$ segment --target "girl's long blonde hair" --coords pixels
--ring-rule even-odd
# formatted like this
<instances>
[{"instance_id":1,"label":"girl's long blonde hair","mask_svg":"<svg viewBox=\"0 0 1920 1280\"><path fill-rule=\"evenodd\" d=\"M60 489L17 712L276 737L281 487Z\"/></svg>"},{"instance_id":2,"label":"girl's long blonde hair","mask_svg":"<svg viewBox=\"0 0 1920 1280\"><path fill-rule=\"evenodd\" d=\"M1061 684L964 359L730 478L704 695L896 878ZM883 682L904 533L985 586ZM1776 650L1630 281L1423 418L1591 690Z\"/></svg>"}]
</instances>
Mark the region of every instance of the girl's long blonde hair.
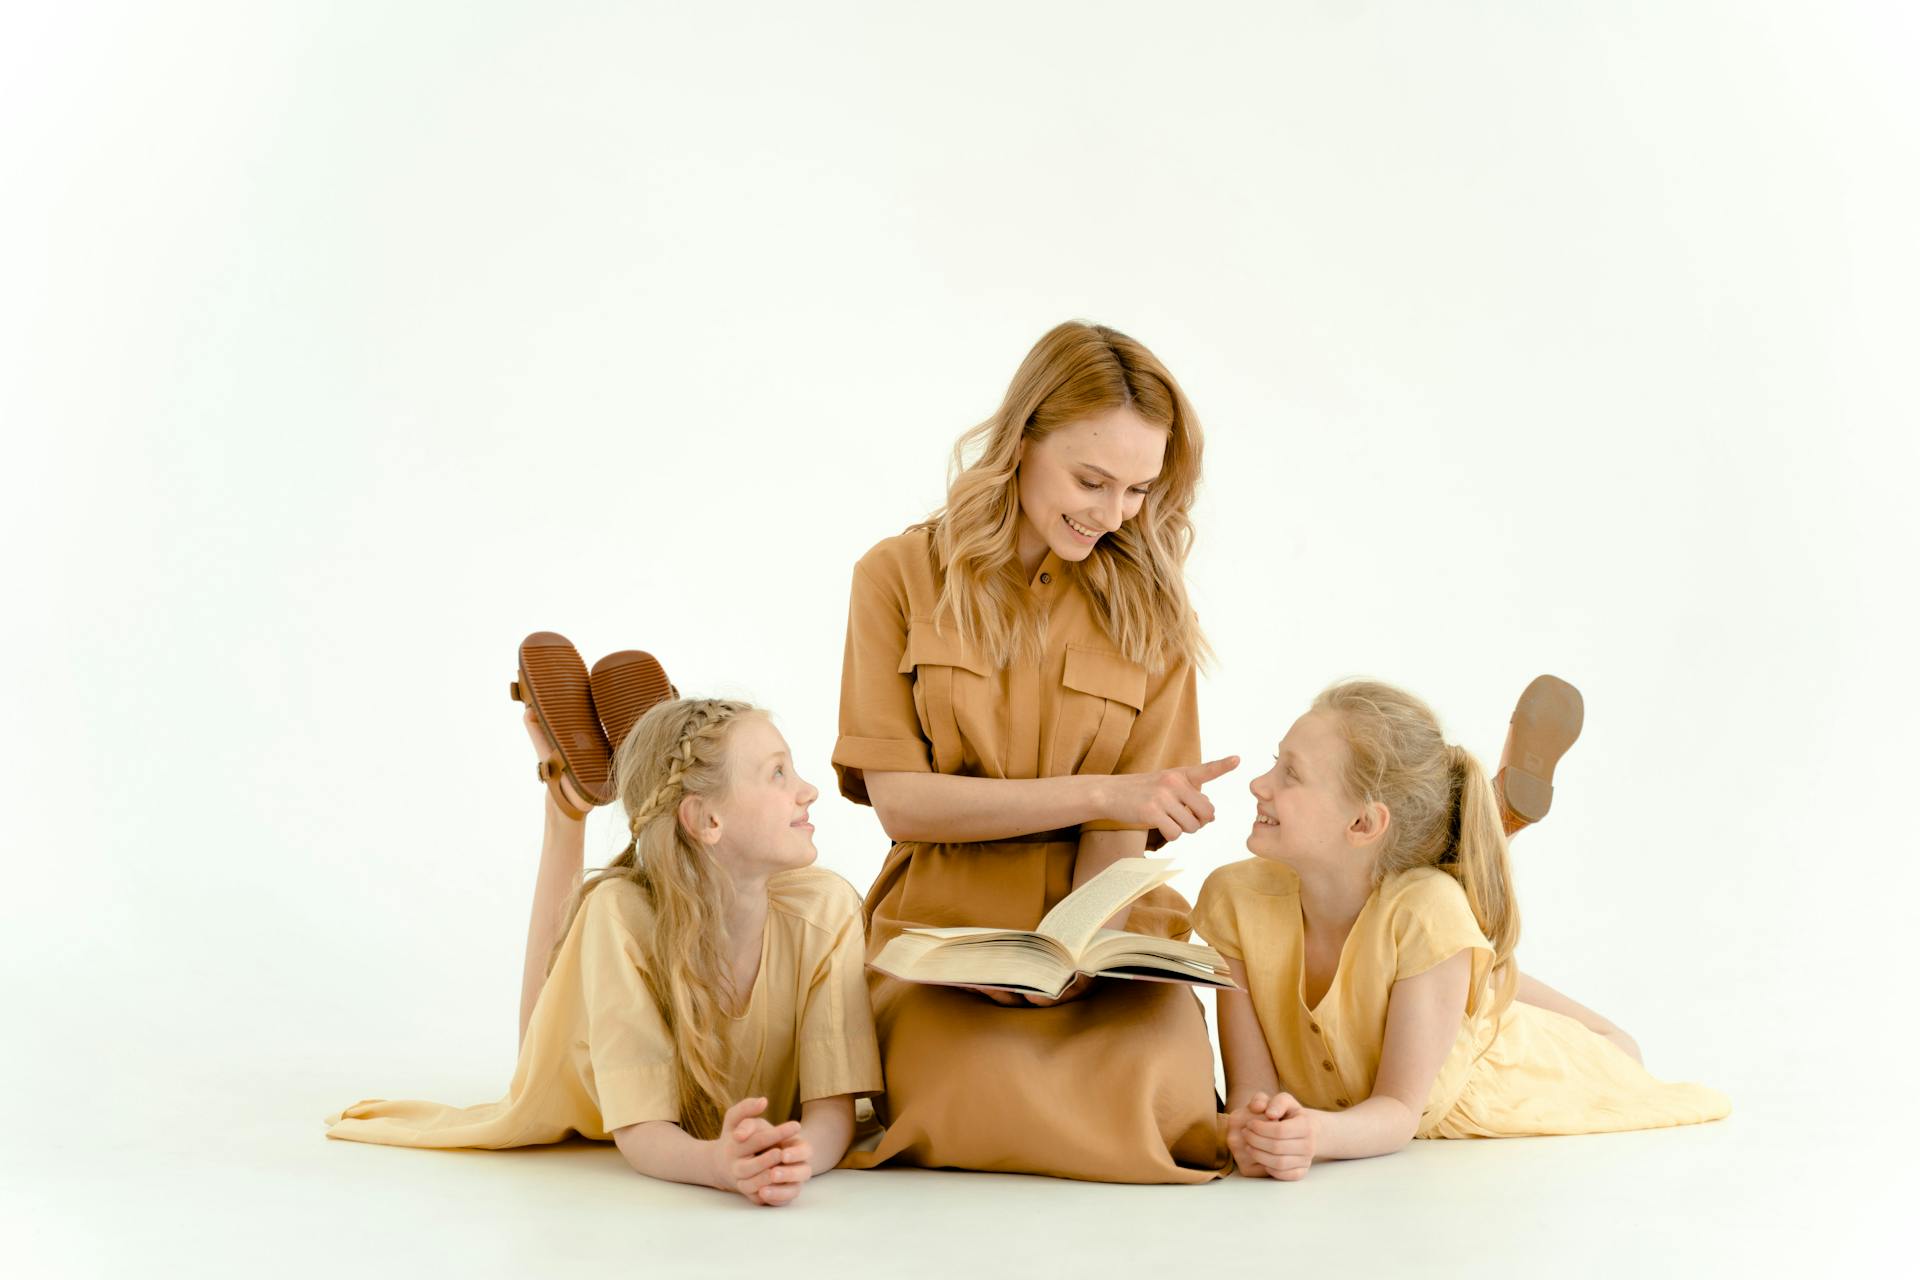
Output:
<instances>
[{"instance_id":1,"label":"girl's long blonde hair","mask_svg":"<svg viewBox=\"0 0 1920 1280\"><path fill-rule=\"evenodd\" d=\"M1350 793L1366 803L1384 803L1391 818L1373 869L1375 884L1392 874L1422 866L1436 866L1461 883L1479 927L1493 945L1495 989L1510 991L1515 973L1511 964L1520 932L1520 918L1513 891L1506 836L1491 785L1480 763L1465 749L1445 742L1437 716L1424 701L1394 686L1357 680L1330 687L1316 698L1312 709L1335 714L1349 749L1345 783Z\"/></svg>"},{"instance_id":2,"label":"girl's long blonde hair","mask_svg":"<svg viewBox=\"0 0 1920 1280\"><path fill-rule=\"evenodd\" d=\"M1017 474L1021 441L1038 442L1059 427L1123 406L1170 433L1163 468L1138 513L1099 541L1085 560L1069 567L1090 597L1109 637L1126 656L1157 671L1178 660L1204 661L1208 648L1186 594L1183 569L1194 536L1189 516L1202 467L1201 428L1178 382L1142 344L1109 327L1070 321L1045 334L1022 361L996 414L963 434L954 451L946 505L921 526L930 529L935 563L945 577L934 615L1001 666L1039 656L1043 624L1018 566L1020 517Z\"/></svg>"},{"instance_id":3,"label":"girl's long blonde hair","mask_svg":"<svg viewBox=\"0 0 1920 1280\"><path fill-rule=\"evenodd\" d=\"M729 785L726 744L729 728L742 716L760 712L748 703L716 699L679 699L658 703L642 716L616 754L614 765L618 793L629 818L631 840L625 851L602 869L583 877L569 904L560 937L564 941L586 895L609 879L633 881L645 894L653 912L653 929L642 941L645 982L672 1039L681 1128L699 1139L716 1137L726 1104L726 999L730 993L724 929L731 880L679 820L680 801L687 796L721 798Z\"/></svg>"}]
</instances>

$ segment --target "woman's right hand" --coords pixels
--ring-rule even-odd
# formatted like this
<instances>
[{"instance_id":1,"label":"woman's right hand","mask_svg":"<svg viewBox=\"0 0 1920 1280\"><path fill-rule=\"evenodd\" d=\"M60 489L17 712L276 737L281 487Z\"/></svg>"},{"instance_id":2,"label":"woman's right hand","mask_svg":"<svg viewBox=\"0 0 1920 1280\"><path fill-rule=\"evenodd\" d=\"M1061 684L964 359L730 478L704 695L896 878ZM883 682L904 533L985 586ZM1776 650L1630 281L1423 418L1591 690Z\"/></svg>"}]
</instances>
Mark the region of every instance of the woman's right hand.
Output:
<instances>
[{"instance_id":1,"label":"woman's right hand","mask_svg":"<svg viewBox=\"0 0 1920 1280\"><path fill-rule=\"evenodd\" d=\"M717 1188L739 1193L755 1204L772 1205L789 1203L799 1191L798 1185L811 1177L811 1167L804 1161L788 1161L786 1148L801 1132L800 1122L794 1119L775 1127L761 1118L769 1102L762 1096L737 1101L726 1113L717 1138L713 1141L714 1183Z\"/></svg>"},{"instance_id":2,"label":"woman's right hand","mask_svg":"<svg viewBox=\"0 0 1920 1280\"><path fill-rule=\"evenodd\" d=\"M1200 788L1237 768L1239 757L1230 756L1199 765L1169 769L1152 773L1115 775L1108 782L1103 816L1109 820L1158 830L1168 843L1213 821L1216 811Z\"/></svg>"}]
</instances>

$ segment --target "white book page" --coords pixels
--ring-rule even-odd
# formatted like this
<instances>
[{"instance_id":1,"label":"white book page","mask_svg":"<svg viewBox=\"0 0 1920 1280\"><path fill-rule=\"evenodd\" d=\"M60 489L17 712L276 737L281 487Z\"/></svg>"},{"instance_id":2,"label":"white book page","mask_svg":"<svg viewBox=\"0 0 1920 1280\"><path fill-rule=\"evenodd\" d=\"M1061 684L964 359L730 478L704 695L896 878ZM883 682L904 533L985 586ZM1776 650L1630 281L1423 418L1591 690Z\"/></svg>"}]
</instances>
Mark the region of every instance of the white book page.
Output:
<instances>
[{"instance_id":1,"label":"white book page","mask_svg":"<svg viewBox=\"0 0 1920 1280\"><path fill-rule=\"evenodd\" d=\"M1036 932L1060 941L1072 956L1077 958L1111 916L1152 889L1172 879L1174 875L1172 859L1128 858L1115 862L1090 881L1061 900L1040 923Z\"/></svg>"}]
</instances>

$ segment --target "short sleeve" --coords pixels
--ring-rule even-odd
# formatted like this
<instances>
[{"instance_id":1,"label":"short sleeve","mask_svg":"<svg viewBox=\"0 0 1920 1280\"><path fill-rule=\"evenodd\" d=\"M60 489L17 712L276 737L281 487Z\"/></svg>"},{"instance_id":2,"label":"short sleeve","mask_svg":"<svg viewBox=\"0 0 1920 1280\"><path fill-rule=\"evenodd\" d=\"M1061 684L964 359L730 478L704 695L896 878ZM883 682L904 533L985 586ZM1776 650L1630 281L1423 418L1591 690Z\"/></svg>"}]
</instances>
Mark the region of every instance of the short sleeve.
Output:
<instances>
[{"instance_id":1,"label":"short sleeve","mask_svg":"<svg viewBox=\"0 0 1920 1280\"><path fill-rule=\"evenodd\" d=\"M1223 868L1209 875L1196 900L1192 915L1193 928L1207 943L1228 959L1244 960L1241 947L1231 890L1224 882Z\"/></svg>"},{"instance_id":2,"label":"short sleeve","mask_svg":"<svg viewBox=\"0 0 1920 1280\"><path fill-rule=\"evenodd\" d=\"M1394 981L1419 976L1463 950L1472 949L1485 954L1475 958L1473 990L1477 991L1492 956L1492 946L1478 926L1461 885L1444 872L1429 872L1404 888L1395 903L1389 920L1395 949Z\"/></svg>"},{"instance_id":3,"label":"short sleeve","mask_svg":"<svg viewBox=\"0 0 1920 1280\"><path fill-rule=\"evenodd\" d=\"M589 893L581 910L580 966L588 1051L603 1128L608 1131L649 1120L679 1121L679 1115L671 1039L643 976L644 956L640 944L618 907L618 886L611 884Z\"/></svg>"},{"instance_id":4,"label":"short sleeve","mask_svg":"<svg viewBox=\"0 0 1920 1280\"><path fill-rule=\"evenodd\" d=\"M1197 701L1197 671L1191 659L1180 659L1150 679L1142 708L1133 725L1113 769L1113 774L1144 773L1202 763ZM1080 830L1146 830L1142 825L1104 819L1082 823ZM1147 849L1160 849L1166 842L1158 830L1149 830Z\"/></svg>"},{"instance_id":5,"label":"short sleeve","mask_svg":"<svg viewBox=\"0 0 1920 1280\"><path fill-rule=\"evenodd\" d=\"M865 561L855 567L851 590L839 712L839 732L832 758L842 796L857 803L870 804L863 771L929 772L933 767L914 703L912 673L900 671L907 644L908 607L903 583L884 583Z\"/></svg>"},{"instance_id":6,"label":"short sleeve","mask_svg":"<svg viewBox=\"0 0 1920 1280\"><path fill-rule=\"evenodd\" d=\"M865 951L858 897L849 886L839 886L845 898L845 916L827 953L817 965L800 1020L798 1070L801 1101L850 1094L877 1094L884 1088L864 968Z\"/></svg>"}]
</instances>

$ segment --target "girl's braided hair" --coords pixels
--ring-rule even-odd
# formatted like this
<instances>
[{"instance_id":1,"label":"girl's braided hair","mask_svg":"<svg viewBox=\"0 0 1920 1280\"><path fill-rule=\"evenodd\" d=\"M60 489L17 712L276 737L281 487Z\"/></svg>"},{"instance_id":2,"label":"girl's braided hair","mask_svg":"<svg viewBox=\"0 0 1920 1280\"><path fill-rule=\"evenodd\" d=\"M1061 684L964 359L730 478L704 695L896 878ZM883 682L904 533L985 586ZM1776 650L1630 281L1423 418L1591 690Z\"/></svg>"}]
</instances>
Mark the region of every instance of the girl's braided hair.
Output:
<instances>
[{"instance_id":1,"label":"girl's braided hair","mask_svg":"<svg viewBox=\"0 0 1920 1280\"><path fill-rule=\"evenodd\" d=\"M715 1137L724 1114L727 1004L744 994L730 992L723 923L732 882L680 819L680 806L685 797L723 797L729 785L726 744L730 729L742 716L761 713L747 702L717 699L677 699L659 703L645 713L615 753L614 770L618 793L628 814L631 839L625 850L604 868L584 875L569 905L561 937L563 945L586 894L608 880L627 880L639 886L652 909L652 927L641 939L645 962L643 977L673 1042L681 1128L702 1140Z\"/></svg>"}]
</instances>

